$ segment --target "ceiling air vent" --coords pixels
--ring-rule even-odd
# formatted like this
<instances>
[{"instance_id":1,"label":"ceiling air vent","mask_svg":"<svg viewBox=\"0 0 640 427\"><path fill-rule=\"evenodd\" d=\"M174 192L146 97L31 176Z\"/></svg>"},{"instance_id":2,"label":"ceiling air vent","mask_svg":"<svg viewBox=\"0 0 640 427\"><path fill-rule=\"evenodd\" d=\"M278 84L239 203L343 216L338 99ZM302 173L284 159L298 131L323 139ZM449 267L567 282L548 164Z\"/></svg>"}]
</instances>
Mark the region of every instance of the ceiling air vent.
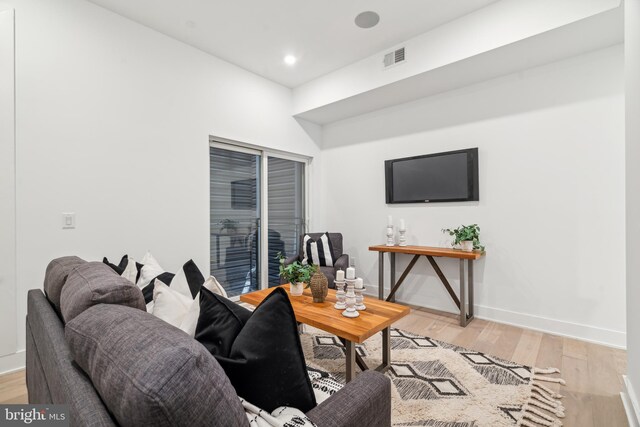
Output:
<instances>
[{"instance_id":1,"label":"ceiling air vent","mask_svg":"<svg viewBox=\"0 0 640 427\"><path fill-rule=\"evenodd\" d=\"M383 62L385 68L393 66L397 64L405 61L405 48L403 47L389 53L385 54Z\"/></svg>"}]
</instances>

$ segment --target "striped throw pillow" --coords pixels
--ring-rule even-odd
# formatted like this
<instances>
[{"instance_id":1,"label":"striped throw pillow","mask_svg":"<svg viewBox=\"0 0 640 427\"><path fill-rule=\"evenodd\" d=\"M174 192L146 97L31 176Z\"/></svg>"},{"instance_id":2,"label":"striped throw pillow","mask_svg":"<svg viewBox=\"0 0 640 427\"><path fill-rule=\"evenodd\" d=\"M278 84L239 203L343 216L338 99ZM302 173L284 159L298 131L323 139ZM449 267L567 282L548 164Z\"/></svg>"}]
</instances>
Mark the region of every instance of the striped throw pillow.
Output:
<instances>
[{"instance_id":1,"label":"striped throw pillow","mask_svg":"<svg viewBox=\"0 0 640 427\"><path fill-rule=\"evenodd\" d=\"M321 266L328 266L333 267L334 263L334 259L333 248L327 231L315 240L308 235L305 235L303 239L303 257L302 264L313 264Z\"/></svg>"}]
</instances>

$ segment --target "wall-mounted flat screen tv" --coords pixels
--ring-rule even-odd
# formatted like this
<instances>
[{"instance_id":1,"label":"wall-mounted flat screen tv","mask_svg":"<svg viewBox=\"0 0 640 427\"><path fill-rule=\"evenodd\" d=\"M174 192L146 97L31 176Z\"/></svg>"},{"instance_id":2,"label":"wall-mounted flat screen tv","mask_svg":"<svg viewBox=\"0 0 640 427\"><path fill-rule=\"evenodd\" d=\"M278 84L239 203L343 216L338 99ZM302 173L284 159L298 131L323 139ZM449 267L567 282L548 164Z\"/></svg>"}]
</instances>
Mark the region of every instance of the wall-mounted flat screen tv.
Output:
<instances>
[{"instance_id":1,"label":"wall-mounted flat screen tv","mask_svg":"<svg viewBox=\"0 0 640 427\"><path fill-rule=\"evenodd\" d=\"M386 193L386 203L390 204L405 203L423 203L444 202L479 201L478 156L478 148L467 149L431 154L385 161Z\"/></svg>"}]
</instances>

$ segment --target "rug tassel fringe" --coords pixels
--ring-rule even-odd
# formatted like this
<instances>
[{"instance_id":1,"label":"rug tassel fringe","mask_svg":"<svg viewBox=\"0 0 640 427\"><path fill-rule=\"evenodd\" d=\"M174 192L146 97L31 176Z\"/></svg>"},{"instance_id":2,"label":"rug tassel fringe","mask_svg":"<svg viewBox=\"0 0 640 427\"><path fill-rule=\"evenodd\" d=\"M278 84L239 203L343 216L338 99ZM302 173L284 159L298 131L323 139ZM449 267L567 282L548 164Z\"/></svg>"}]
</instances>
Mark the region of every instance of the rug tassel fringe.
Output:
<instances>
[{"instance_id":1,"label":"rug tassel fringe","mask_svg":"<svg viewBox=\"0 0 640 427\"><path fill-rule=\"evenodd\" d=\"M566 384L564 379L561 378L547 377L539 375L533 375L532 379L534 380L550 382L557 383L564 385Z\"/></svg>"},{"instance_id":2,"label":"rug tassel fringe","mask_svg":"<svg viewBox=\"0 0 640 427\"><path fill-rule=\"evenodd\" d=\"M565 418L565 410L564 406L559 400L562 396L539 382L551 382L565 385L565 381L561 378L553 377L548 377L548 375L561 373L557 368L533 368L530 383L531 388L529 397L522 408L521 416L517 424L518 427L559 427L563 424L558 418ZM548 413L542 411L547 411Z\"/></svg>"},{"instance_id":3,"label":"rug tassel fringe","mask_svg":"<svg viewBox=\"0 0 640 427\"><path fill-rule=\"evenodd\" d=\"M547 368L533 368L533 370L532 370L534 374L549 374L560 373L559 369L558 368L554 368L551 367Z\"/></svg>"},{"instance_id":4,"label":"rug tassel fringe","mask_svg":"<svg viewBox=\"0 0 640 427\"><path fill-rule=\"evenodd\" d=\"M533 386L539 390L537 391L542 391L548 395L552 398L559 399L563 397L562 395L550 389L542 384L537 383L533 383Z\"/></svg>"},{"instance_id":5,"label":"rug tassel fringe","mask_svg":"<svg viewBox=\"0 0 640 427\"><path fill-rule=\"evenodd\" d=\"M549 396L544 394L545 393L540 391L534 388L532 391L532 393L531 397L537 400L547 404L554 407L558 407L563 406L557 400L553 399Z\"/></svg>"},{"instance_id":6,"label":"rug tassel fringe","mask_svg":"<svg viewBox=\"0 0 640 427\"><path fill-rule=\"evenodd\" d=\"M519 424L521 427L525 421L530 425L532 424L527 422L530 421L538 425L550 427L559 427L563 424L558 420L544 414L543 413L525 405L523 409L523 419Z\"/></svg>"},{"instance_id":7,"label":"rug tassel fringe","mask_svg":"<svg viewBox=\"0 0 640 427\"><path fill-rule=\"evenodd\" d=\"M555 400L550 400L537 394L538 393L532 393L531 395L531 399L533 399L541 403L549 406L555 409L553 410L555 411L559 411L564 412L564 406L559 401Z\"/></svg>"},{"instance_id":8,"label":"rug tassel fringe","mask_svg":"<svg viewBox=\"0 0 640 427\"><path fill-rule=\"evenodd\" d=\"M556 405L552 405L538 400L533 394L532 399L529 403L529 405L537 407L545 410L554 414L558 417L565 418L564 407Z\"/></svg>"}]
</instances>

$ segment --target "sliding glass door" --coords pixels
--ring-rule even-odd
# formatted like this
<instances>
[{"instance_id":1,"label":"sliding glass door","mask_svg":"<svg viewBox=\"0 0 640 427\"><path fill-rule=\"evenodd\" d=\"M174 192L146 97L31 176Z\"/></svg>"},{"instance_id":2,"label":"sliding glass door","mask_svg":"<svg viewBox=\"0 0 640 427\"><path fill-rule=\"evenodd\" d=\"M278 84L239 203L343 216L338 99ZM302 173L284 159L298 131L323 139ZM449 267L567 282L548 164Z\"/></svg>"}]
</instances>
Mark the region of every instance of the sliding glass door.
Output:
<instances>
[{"instance_id":1,"label":"sliding glass door","mask_svg":"<svg viewBox=\"0 0 640 427\"><path fill-rule=\"evenodd\" d=\"M307 161L280 154L215 142L212 142L210 149L210 250L211 274L215 276L231 297L280 283L277 256L279 252L288 257L298 253L300 236L304 233L306 206L305 192L306 181L305 176Z\"/></svg>"},{"instance_id":2,"label":"sliding glass door","mask_svg":"<svg viewBox=\"0 0 640 427\"><path fill-rule=\"evenodd\" d=\"M230 297L259 289L260 265L260 213L261 155L246 151L242 152L210 147L210 230L211 272L224 287Z\"/></svg>"},{"instance_id":3,"label":"sliding glass door","mask_svg":"<svg viewBox=\"0 0 640 427\"><path fill-rule=\"evenodd\" d=\"M304 189L305 181L305 162L273 157L268 157L268 191L267 195L268 207L268 282L270 287L280 285L278 262L276 258L278 251L286 256L290 256L298 253L300 236L304 233L305 219L305 193Z\"/></svg>"}]
</instances>

